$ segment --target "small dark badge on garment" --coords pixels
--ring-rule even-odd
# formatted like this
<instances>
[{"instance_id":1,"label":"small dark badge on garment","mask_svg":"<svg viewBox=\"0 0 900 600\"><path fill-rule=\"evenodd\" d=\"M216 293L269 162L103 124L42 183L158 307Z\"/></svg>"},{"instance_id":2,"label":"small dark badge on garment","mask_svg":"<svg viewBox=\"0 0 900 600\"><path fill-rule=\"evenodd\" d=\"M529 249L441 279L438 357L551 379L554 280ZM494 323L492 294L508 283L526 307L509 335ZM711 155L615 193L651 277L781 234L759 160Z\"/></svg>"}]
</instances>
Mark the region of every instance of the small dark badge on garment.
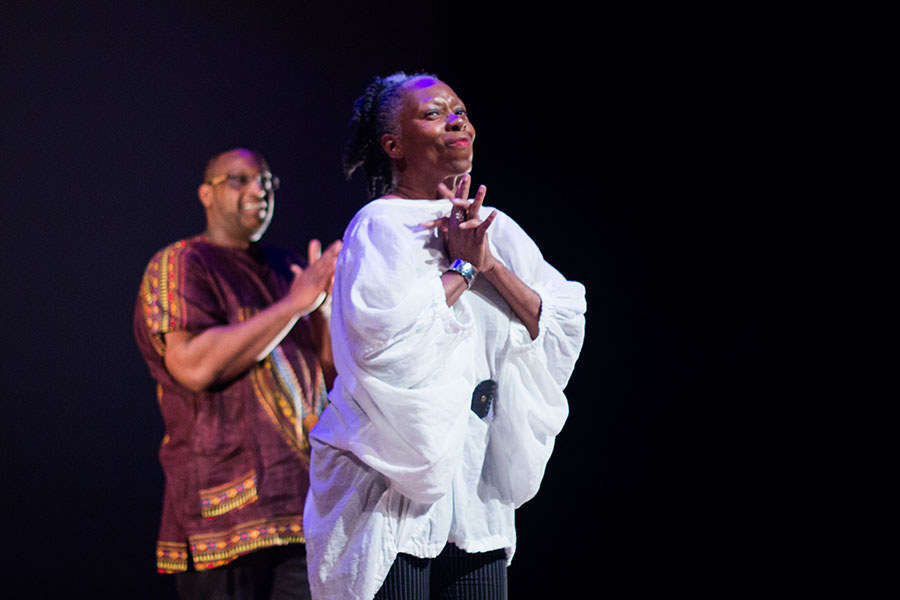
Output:
<instances>
[{"instance_id":1,"label":"small dark badge on garment","mask_svg":"<svg viewBox=\"0 0 900 600\"><path fill-rule=\"evenodd\" d=\"M488 379L481 382L475 387L472 398L471 408L474 413L483 419L489 414L491 406L496 394L497 382L491 379Z\"/></svg>"}]
</instances>

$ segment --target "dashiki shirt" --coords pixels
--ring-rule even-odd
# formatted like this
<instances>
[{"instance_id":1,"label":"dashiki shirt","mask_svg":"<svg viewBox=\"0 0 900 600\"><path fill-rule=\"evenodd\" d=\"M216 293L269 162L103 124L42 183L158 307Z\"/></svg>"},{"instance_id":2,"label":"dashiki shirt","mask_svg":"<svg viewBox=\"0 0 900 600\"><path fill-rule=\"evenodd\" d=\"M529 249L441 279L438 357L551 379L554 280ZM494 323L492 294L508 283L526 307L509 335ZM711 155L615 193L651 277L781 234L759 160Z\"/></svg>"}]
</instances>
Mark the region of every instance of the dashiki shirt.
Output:
<instances>
[{"instance_id":1,"label":"dashiki shirt","mask_svg":"<svg viewBox=\"0 0 900 600\"><path fill-rule=\"evenodd\" d=\"M157 385L157 396L166 430L159 453L166 480L157 551L157 565L159 572L212 569L260 548L304 542L302 518L304 499L308 486L309 446L307 435L327 402L326 384L316 355L308 321L303 318L268 356L233 381L196 393L184 388L170 376L164 365L165 333L176 331L200 332L211 327L242 322L286 295L293 277L290 264L304 264L288 252L256 243L244 251L212 244L201 235L169 245L151 259L143 277L135 309L134 330L138 346Z\"/></svg>"}]
</instances>

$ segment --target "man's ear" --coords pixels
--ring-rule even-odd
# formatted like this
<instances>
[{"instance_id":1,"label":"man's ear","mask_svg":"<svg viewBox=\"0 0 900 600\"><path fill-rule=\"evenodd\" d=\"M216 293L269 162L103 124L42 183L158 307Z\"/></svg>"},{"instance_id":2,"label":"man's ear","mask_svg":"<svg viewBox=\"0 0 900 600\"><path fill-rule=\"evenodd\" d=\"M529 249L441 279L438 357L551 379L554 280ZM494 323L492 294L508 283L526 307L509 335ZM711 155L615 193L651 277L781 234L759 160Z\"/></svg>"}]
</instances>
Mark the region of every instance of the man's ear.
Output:
<instances>
[{"instance_id":1,"label":"man's ear","mask_svg":"<svg viewBox=\"0 0 900 600\"><path fill-rule=\"evenodd\" d=\"M198 187L197 194L200 201L203 206L207 208L211 207L212 202L212 198L213 186L203 183Z\"/></svg>"},{"instance_id":2,"label":"man's ear","mask_svg":"<svg viewBox=\"0 0 900 600\"><path fill-rule=\"evenodd\" d=\"M381 145L387 154L391 159L398 160L403 158L403 151L398 135L387 133L381 137Z\"/></svg>"}]
</instances>

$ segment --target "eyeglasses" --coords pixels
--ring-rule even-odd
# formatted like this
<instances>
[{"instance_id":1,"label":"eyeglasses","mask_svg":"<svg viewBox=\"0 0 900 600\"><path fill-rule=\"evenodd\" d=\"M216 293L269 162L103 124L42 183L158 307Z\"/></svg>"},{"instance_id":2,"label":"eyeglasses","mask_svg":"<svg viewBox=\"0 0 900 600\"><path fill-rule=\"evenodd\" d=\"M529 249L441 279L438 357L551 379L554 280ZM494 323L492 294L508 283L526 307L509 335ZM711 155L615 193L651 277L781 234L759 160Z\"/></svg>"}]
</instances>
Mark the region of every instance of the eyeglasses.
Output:
<instances>
[{"instance_id":1,"label":"eyeglasses","mask_svg":"<svg viewBox=\"0 0 900 600\"><path fill-rule=\"evenodd\" d=\"M206 184L214 186L226 182L233 189L240 190L255 182L259 188L267 193L273 192L279 188L280 182L278 177L267 172L254 174L244 173L230 173L217 177L205 182Z\"/></svg>"}]
</instances>

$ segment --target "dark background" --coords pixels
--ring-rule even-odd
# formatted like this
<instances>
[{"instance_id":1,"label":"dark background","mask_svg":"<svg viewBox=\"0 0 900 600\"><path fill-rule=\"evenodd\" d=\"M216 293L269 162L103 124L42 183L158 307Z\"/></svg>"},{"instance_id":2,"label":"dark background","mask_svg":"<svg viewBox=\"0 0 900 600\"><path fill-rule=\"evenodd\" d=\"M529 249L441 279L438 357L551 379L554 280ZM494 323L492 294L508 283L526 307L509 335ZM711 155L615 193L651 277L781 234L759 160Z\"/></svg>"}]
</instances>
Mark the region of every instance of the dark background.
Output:
<instances>
[{"instance_id":1,"label":"dark background","mask_svg":"<svg viewBox=\"0 0 900 600\"><path fill-rule=\"evenodd\" d=\"M487 203L504 209L530 233L554 267L588 287L587 342L567 390L572 410L537 497L518 512L519 548L510 570L511 597L766 596L855 589L860 584L844 562L859 551L862 525L843 497L864 484L847 459L857 423L848 409L854 398L875 392L846 368L860 363L858 337L872 319L866 312L842 321L853 288L876 268L852 266L844 251L878 255L887 239L861 235L839 199L843 189L832 159L853 27L842 14L758 7L676 9L633 3L584 10L554 2L532 10L516 2L483 8L442 1L414 5L329 2L323 7L266 2L103 2L6 4L0 55L2 62L2 231L4 431L2 446L4 588L25 581L36 599L75 591L99 597L170 598L171 578L154 574L154 545L163 481L155 453L163 433L150 378L131 337L131 314L141 272L157 248L204 227L196 190L206 157L237 144L259 148L283 183L268 241L302 250L309 238L336 239L365 198L360 181L344 182L339 161L351 104L373 77L399 70L436 72L466 101L478 133L474 180L489 185Z\"/></svg>"}]
</instances>

